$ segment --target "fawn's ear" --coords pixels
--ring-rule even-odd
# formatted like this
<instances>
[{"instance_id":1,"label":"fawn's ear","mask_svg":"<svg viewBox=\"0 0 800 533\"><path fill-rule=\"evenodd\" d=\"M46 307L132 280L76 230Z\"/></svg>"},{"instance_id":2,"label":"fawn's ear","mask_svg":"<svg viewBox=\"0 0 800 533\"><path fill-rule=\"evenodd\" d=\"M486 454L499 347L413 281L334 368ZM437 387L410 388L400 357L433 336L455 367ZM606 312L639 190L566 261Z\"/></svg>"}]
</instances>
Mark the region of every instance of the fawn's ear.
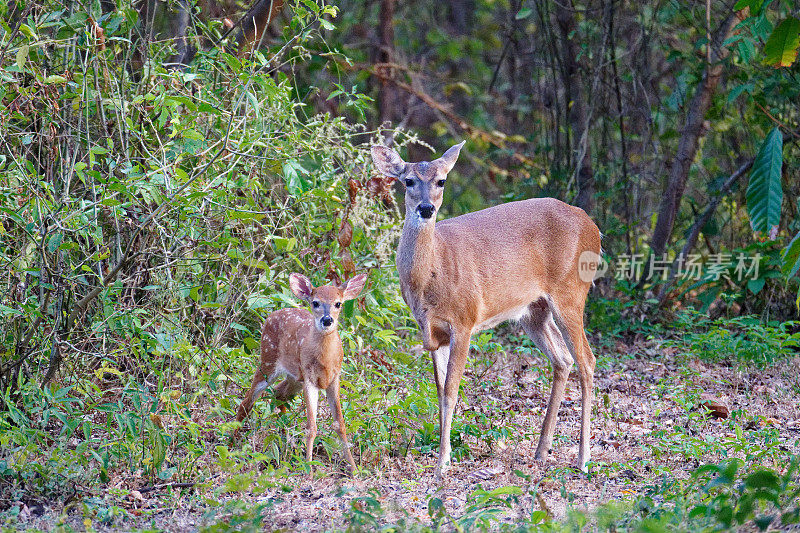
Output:
<instances>
[{"instance_id":1,"label":"fawn's ear","mask_svg":"<svg viewBox=\"0 0 800 533\"><path fill-rule=\"evenodd\" d=\"M458 158L461 149L465 143L463 140L462 142L451 147L438 159L433 162L443 169L445 173L449 173L454 166Z\"/></svg>"},{"instance_id":2,"label":"fawn's ear","mask_svg":"<svg viewBox=\"0 0 800 533\"><path fill-rule=\"evenodd\" d=\"M391 149L380 145L371 146L371 152L373 161L378 171L383 175L394 178L398 178L404 173L407 163L402 159L398 153Z\"/></svg>"},{"instance_id":3,"label":"fawn's ear","mask_svg":"<svg viewBox=\"0 0 800 533\"><path fill-rule=\"evenodd\" d=\"M296 273L292 273L289 278L290 287L294 295L307 302L311 297L314 288L309 278L304 275Z\"/></svg>"},{"instance_id":4,"label":"fawn's ear","mask_svg":"<svg viewBox=\"0 0 800 533\"><path fill-rule=\"evenodd\" d=\"M366 283L367 275L362 273L350 279L347 283L343 292L343 300L351 300L357 297L364 287L365 283Z\"/></svg>"}]
</instances>

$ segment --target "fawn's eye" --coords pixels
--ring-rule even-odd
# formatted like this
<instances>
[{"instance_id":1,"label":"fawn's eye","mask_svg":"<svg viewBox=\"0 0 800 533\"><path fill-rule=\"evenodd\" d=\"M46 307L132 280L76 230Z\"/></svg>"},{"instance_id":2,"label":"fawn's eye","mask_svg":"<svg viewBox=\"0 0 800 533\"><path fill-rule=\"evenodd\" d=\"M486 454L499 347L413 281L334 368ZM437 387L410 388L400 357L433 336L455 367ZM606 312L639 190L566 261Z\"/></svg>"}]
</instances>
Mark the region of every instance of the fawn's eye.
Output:
<instances>
[{"instance_id":1,"label":"fawn's eye","mask_svg":"<svg viewBox=\"0 0 800 533\"><path fill-rule=\"evenodd\" d=\"M312 307L314 308L318 308L320 305L321 304L317 301L313 301L312 303Z\"/></svg>"},{"instance_id":2,"label":"fawn's eye","mask_svg":"<svg viewBox=\"0 0 800 533\"><path fill-rule=\"evenodd\" d=\"M437 186L442 187L444 187L446 181L445 179L441 179L437 181Z\"/></svg>"},{"instance_id":3,"label":"fawn's eye","mask_svg":"<svg viewBox=\"0 0 800 533\"><path fill-rule=\"evenodd\" d=\"M336 302L335 305L336 308L340 308L342 304L341 302Z\"/></svg>"},{"instance_id":4,"label":"fawn's eye","mask_svg":"<svg viewBox=\"0 0 800 533\"><path fill-rule=\"evenodd\" d=\"M412 178L408 178L404 180L406 187L411 187L414 185L414 181Z\"/></svg>"}]
</instances>

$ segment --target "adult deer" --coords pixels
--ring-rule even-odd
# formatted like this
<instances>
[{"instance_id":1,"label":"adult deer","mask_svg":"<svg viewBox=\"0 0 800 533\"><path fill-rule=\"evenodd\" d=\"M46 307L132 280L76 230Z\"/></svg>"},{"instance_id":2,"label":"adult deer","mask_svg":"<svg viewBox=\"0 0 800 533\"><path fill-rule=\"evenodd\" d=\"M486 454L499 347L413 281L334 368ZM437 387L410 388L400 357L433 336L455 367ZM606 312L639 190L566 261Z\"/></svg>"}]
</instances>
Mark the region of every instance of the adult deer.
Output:
<instances>
[{"instance_id":1,"label":"adult deer","mask_svg":"<svg viewBox=\"0 0 800 533\"><path fill-rule=\"evenodd\" d=\"M440 158L431 162L406 163L394 150L381 146L372 147L372 159L380 172L405 184L405 220L396 258L402 294L421 329L424 350L432 351L440 414L440 450L435 475L440 478L450 463L450 435L452 418L473 332L493 327L506 320L516 320L551 362L554 378L535 458L541 459L549 453L559 409L570 370L575 361L578 366L582 395L582 412L578 466L584 471L590 457L589 442L595 359L585 334L583 323L584 305L600 256L600 231L584 211L552 198L531 199L503 204L436 223L436 214L441 206L446 178L456 161L464 142L452 147Z\"/></svg>"},{"instance_id":2,"label":"adult deer","mask_svg":"<svg viewBox=\"0 0 800 533\"><path fill-rule=\"evenodd\" d=\"M262 328L260 363L251 385L237 411L237 419L240 423L248 416L258 396L277 379L285 376L285 380L275 388L275 397L284 401L291 399L302 389L307 413L306 459L311 461L313 444L317 431L316 423L319 391L324 389L334 418L334 426L342 441L344 452L352 474L356 466L349 448L340 402L340 375L343 358L342 343L337 329L338 319L343 302L356 298L363 288L366 280L366 274L355 275L343 288L330 285L315 288L307 277L293 272L290 276L290 288L297 297L311 305L311 310L290 308L276 311L268 316Z\"/></svg>"}]
</instances>

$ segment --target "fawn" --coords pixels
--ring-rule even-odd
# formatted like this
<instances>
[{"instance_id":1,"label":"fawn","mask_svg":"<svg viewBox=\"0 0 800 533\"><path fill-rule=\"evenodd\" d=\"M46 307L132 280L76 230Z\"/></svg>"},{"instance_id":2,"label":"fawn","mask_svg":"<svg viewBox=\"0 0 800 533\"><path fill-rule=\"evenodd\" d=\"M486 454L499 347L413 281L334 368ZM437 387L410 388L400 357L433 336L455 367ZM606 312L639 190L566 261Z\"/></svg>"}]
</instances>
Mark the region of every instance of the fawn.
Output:
<instances>
[{"instance_id":1,"label":"fawn","mask_svg":"<svg viewBox=\"0 0 800 533\"><path fill-rule=\"evenodd\" d=\"M432 352L440 413L440 449L435 474L440 479L450 463L450 436L452 419L473 333L493 327L506 320L517 320L551 362L554 372L553 384L535 456L539 460L549 453L558 412L572 364L577 362L582 392L582 410L578 466L584 471L589 458L590 423L595 359L584 332L583 315L586 298L600 260L600 231L584 211L552 198L531 199L503 204L436 223L436 214L441 206L447 176L454 166L464 142L452 147L440 158L431 162L407 163L394 151L384 146L372 147L372 159L380 173L399 180L405 185L405 219L396 259L402 294L422 332L423 347Z\"/></svg>"},{"instance_id":2,"label":"fawn","mask_svg":"<svg viewBox=\"0 0 800 533\"><path fill-rule=\"evenodd\" d=\"M293 272L289 277L291 292L311 306L311 312L305 309L292 308L275 311L268 316L262 328L260 362L251 385L237 411L237 421L242 422L249 414L258 396L279 377L286 377L275 389L275 397L283 401L289 400L302 389L307 415L306 459L311 461L313 444L317 431L316 421L319 391L324 388L334 419L333 424L341 439L351 474L356 468L348 443L340 402L340 375L343 358L342 344L337 328L339 315L344 301L356 298L363 288L366 280L366 274L355 275L342 289L332 284L315 288L307 277ZM238 428L233 436L238 435Z\"/></svg>"}]
</instances>

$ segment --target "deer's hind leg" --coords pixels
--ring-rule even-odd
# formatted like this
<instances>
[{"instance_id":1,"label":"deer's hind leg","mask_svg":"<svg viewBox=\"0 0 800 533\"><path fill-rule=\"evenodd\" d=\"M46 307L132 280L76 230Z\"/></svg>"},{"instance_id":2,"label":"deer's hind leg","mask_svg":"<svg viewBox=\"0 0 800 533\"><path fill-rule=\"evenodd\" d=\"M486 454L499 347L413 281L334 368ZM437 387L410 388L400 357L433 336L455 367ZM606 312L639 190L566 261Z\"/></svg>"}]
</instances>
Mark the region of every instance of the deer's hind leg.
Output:
<instances>
[{"instance_id":1,"label":"deer's hind leg","mask_svg":"<svg viewBox=\"0 0 800 533\"><path fill-rule=\"evenodd\" d=\"M273 364L261 363L253 378L250 389L246 393L237 411L236 421L242 422L250 413L255 402L266 389L280 376L280 372L276 371Z\"/></svg>"},{"instance_id":2,"label":"deer's hind leg","mask_svg":"<svg viewBox=\"0 0 800 533\"><path fill-rule=\"evenodd\" d=\"M290 401L303 390L303 383L295 379L291 376L287 375L283 381L274 388L274 396L280 403L278 404L280 413L286 413L286 408L285 403Z\"/></svg>"},{"instance_id":3,"label":"deer's hind leg","mask_svg":"<svg viewBox=\"0 0 800 533\"><path fill-rule=\"evenodd\" d=\"M530 313L521 320L521 324L529 336L550 361L553 369L553 381L538 445L535 454L535 459L542 459L547 456L550 451L559 409L562 402L568 377L574 361L572 355L560 329L554 319L549 302L545 297L529 305Z\"/></svg>"},{"instance_id":4,"label":"deer's hind leg","mask_svg":"<svg viewBox=\"0 0 800 533\"><path fill-rule=\"evenodd\" d=\"M590 423L591 412L594 394L594 387L593 380L596 360L584 331L582 331L583 352L583 356L578 362L578 366L580 375L582 398L582 405L581 428L578 461L578 467L584 471L588 470L586 464L590 459L591 422Z\"/></svg>"},{"instance_id":5,"label":"deer's hind leg","mask_svg":"<svg viewBox=\"0 0 800 533\"><path fill-rule=\"evenodd\" d=\"M587 288L582 292L578 290L555 295L555 301L549 300L556 323L577 365L581 390L581 430L577 466L583 471L587 470L586 464L590 458L590 447L591 429L590 422L594 391L593 379L595 368L595 358L586 337L583 318Z\"/></svg>"}]
</instances>

